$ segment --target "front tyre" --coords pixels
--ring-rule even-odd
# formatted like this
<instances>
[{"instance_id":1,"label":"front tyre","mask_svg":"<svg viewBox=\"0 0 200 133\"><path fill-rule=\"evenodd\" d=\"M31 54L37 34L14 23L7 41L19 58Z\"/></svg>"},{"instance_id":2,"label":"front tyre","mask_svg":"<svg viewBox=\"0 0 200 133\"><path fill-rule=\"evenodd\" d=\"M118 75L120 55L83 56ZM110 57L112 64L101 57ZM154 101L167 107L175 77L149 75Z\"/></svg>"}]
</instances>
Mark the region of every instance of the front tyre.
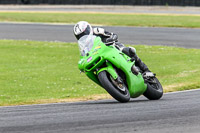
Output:
<instances>
[{"instance_id":1,"label":"front tyre","mask_svg":"<svg viewBox=\"0 0 200 133\"><path fill-rule=\"evenodd\" d=\"M161 84L157 78L156 77L152 77L154 78L151 78L146 81L145 81L147 85L147 89L143 95L150 100L156 100L160 99L163 95L163 89Z\"/></svg>"},{"instance_id":2,"label":"front tyre","mask_svg":"<svg viewBox=\"0 0 200 133\"><path fill-rule=\"evenodd\" d=\"M108 72L104 71L103 71L98 74L98 78L101 84L108 93L114 98L118 101L124 103L129 101L130 99L130 95L128 90L126 86L123 82L123 80L120 84L114 81L114 80Z\"/></svg>"}]
</instances>

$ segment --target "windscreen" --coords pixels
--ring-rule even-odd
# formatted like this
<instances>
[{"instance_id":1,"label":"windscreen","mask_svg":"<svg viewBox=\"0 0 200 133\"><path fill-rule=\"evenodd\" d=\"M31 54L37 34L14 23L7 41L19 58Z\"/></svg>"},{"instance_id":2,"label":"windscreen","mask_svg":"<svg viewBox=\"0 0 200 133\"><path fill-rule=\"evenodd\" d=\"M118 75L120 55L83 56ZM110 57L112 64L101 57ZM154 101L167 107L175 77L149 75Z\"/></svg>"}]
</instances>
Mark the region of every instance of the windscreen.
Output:
<instances>
[{"instance_id":1,"label":"windscreen","mask_svg":"<svg viewBox=\"0 0 200 133\"><path fill-rule=\"evenodd\" d=\"M92 48L94 43L95 38L97 37L93 35L86 35L82 37L78 40L78 42L80 51L81 55L81 56L85 56Z\"/></svg>"}]
</instances>

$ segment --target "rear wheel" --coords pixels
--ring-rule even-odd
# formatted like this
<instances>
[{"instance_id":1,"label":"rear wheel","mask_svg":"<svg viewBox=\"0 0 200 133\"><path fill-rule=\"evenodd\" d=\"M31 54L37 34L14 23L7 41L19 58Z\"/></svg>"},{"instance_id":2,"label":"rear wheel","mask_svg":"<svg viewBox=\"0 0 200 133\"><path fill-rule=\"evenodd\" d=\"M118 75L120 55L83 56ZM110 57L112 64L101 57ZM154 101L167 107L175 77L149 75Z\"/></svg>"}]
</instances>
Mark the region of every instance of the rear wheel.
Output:
<instances>
[{"instance_id":1,"label":"rear wheel","mask_svg":"<svg viewBox=\"0 0 200 133\"><path fill-rule=\"evenodd\" d=\"M160 99L163 95L163 89L161 84L157 78L156 77L152 77L154 78L151 78L147 80L145 80L145 81L147 85L147 89L143 95L150 100L156 100Z\"/></svg>"},{"instance_id":2,"label":"rear wheel","mask_svg":"<svg viewBox=\"0 0 200 133\"><path fill-rule=\"evenodd\" d=\"M98 74L98 78L101 84L108 93L114 98L118 101L124 103L124 102L128 102L130 99L130 95L128 90L125 84L122 79L121 79L119 75L117 80L114 80L111 75L107 72L105 71L103 71Z\"/></svg>"}]
</instances>

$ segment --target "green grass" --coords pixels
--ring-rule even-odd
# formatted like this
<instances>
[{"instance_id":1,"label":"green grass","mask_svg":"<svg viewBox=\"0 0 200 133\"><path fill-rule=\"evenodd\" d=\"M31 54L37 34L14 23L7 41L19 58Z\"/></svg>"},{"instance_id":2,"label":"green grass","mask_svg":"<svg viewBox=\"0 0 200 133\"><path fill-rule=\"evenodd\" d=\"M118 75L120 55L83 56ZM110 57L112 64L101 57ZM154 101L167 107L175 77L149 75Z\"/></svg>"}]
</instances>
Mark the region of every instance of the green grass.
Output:
<instances>
[{"instance_id":1,"label":"green grass","mask_svg":"<svg viewBox=\"0 0 200 133\"><path fill-rule=\"evenodd\" d=\"M58 23L76 23L79 21L84 20L89 22L93 24L105 25L109 25L130 26L141 26L160 27L186 27L199 28L200 26L200 16L190 15L162 15L138 14L134 14L104 13L43 13L39 12L35 13L27 12L0 12L0 21L21 22L37 22Z\"/></svg>"},{"instance_id":2,"label":"green grass","mask_svg":"<svg viewBox=\"0 0 200 133\"><path fill-rule=\"evenodd\" d=\"M14 105L21 104L44 103L49 101L54 102L61 100L67 99L91 97L94 95L107 94L104 90L87 78L84 73L80 74L78 68L77 63L79 59L79 53L77 44L70 43L52 42L22 41L4 40L0 40L0 105ZM158 77L163 85L165 92L172 91L196 88L200 88L200 49L189 49L160 46L149 46L135 45L138 54L153 72L157 73Z\"/></svg>"}]
</instances>

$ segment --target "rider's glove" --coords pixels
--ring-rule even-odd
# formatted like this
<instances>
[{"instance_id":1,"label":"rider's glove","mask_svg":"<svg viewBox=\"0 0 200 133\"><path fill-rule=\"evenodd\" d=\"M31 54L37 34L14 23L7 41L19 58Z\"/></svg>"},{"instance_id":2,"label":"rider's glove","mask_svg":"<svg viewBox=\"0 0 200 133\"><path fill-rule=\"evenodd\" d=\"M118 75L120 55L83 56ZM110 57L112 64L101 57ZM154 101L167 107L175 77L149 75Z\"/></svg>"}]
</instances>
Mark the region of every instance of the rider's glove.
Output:
<instances>
[{"instance_id":1,"label":"rider's glove","mask_svg":"<svg viewBox=\"0 0 200 133\"><path fill-rule=\"evenodd\" d=\"M103 41L107 44L111 44L118 41L118 36L116 34L108 32L109 31L106 31L102 28L94 28L93 30L94 34L103 36L103 37L105 41Z\"/></svg>"},{"instance_id":2,"label":"rider's glove","mask_svg":"<svg viewBox=\"0 0 200 133\"><path fill-rule=\"evenodd\" d=\"M111 36L105 39L106 44L113 44L113 43L118 41L117 38L118 40L118 36L115 34L111 33Z\"/></svg>"},{"instance_id":3,"label":"rider's glove","mask_svg":"<svg viewBox=\"0 0 200 133\"><path fill-rule=\"evenodd\" d=\"M112 38L112 40L117 42L118 40L118 36L116 34L112 33L111 34L110 38Z\"/></svg>"}]
</instances>

